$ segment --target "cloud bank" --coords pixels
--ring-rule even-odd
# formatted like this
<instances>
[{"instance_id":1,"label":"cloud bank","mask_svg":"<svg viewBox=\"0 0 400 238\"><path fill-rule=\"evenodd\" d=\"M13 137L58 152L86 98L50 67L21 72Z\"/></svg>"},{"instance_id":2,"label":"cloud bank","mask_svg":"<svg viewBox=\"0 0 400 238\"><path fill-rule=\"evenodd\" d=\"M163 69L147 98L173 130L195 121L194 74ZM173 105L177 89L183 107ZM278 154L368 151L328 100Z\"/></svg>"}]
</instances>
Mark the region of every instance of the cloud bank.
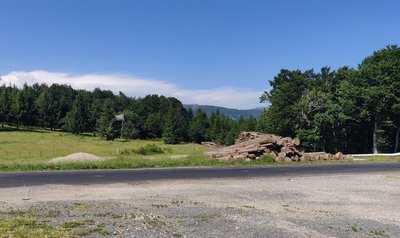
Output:
<instances>
[{"instance_id":1,"label":"cloud bank","mask_svg":"<svg viewBox=\"0 0 400 238\"><path fill-rule=\"evenodd\" d=\"M9 84L21 87L25 82L29 85L36 83L40 84L45 83L49 85L56 83L69 85L76 89L81 89L92 90L97 87L106 90L110 90L117 94L120 91L124 92L126 95L134 97L142 97L149 94L156 94L178 98L185 104L190 104L213 105L241 109L246 109L260 107L259 98L263 91L257 91L245 89L229 87L224 87L212 89L183 89L172 83L154 79L150 79L120 74L87 74L77 75L66 73L61 73L45 71L32 71L28 72L20 71L13 71L6 75L0 76L0 84Z\"/></svg>"}]
</instances>

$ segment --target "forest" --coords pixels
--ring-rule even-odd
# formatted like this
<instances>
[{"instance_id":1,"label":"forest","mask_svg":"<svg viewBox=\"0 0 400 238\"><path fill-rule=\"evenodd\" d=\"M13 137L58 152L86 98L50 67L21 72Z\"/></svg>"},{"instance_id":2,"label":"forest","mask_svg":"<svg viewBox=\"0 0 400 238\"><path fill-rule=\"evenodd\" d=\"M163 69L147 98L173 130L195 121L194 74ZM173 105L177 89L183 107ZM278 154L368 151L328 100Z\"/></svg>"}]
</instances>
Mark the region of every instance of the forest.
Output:
<instances>
[{"instance_id":1,"label":"forest","mask_svg":"<svg viewBox=\"0 0 400 238\"><path fill-rule=\"evenodd\" d=\"M92 91L76 90L67 85L54 84L50 86L44 84L24 85L21 89L11 85L1 85L0 90L0 119L1 127L10 126L17 128L38 128L67 131L75 134L86 133L101 137L107 140L112 140L117 138L128 139L152 139L163 138L165 143L174 144L189 142L213 141L223 145L232 144L241 130L258 130L258 121L253 116L247 119L241 118L237 121L221 114L217 111L208 116L200 110L194 112L185 109L178 99L155 95L149 95L142 98L131 98L120 92L117 96L110 91L97 88ZM117 120L116 116L124 114L124 123Z\"/></svg>"},{"instance_id":2,"label":"forest","mask_svg":"<svg viewBox=\"0 0 400 238\"><path fill-rule=\"evenodd\" d=\"M356 69L348 67L342 67L333 71L328 67L323 67L317 74L312 70L303 71L282 69L270 82L270 91L266 91L261 97L261 102L269 102L271 106L262 114L262 130L272 133L299 138L304 148L310 151L317 151L324 150L330 152L342 151L346 153L399 152L400 122L400 48L394 44L374 53L363 60Z\"/></svg>"},{"instance_id":3,"label":"forest","mask_svg":"<svg viewBox=\"0 0 400 238\"><path fill-rule=\"evenodd\" d=\"M67 131L75 134L88 133L109 140L118 138L129 139L150 139L163 138L165 143L174 144L188 142L212 141L224 145L233 144L240 131L258 131L299 138L304 150L312 151L342 152L346 153L395 152L399 151L400 126L400 48L394 44L375 52L366 58L355 68L345 66L335 70L324 66L318 73L312 69L303 71L283 69L269 82L270 86L260 97L260 101L268 105L259 120L254 117L235 119L222 115L217 111L208 116L200 110L196 111L186 110L178 99L155 95L149 95L142 98L128 97L122 91L117 95L110 91L97 88L92 91L74 89L67 85L26 84L21 88L11 85L0 85L0 122L2 127L11 126L18 128L38 128ZM116 115L124 114L125 124L117 120Z\"/></svg>"}]
</instances>

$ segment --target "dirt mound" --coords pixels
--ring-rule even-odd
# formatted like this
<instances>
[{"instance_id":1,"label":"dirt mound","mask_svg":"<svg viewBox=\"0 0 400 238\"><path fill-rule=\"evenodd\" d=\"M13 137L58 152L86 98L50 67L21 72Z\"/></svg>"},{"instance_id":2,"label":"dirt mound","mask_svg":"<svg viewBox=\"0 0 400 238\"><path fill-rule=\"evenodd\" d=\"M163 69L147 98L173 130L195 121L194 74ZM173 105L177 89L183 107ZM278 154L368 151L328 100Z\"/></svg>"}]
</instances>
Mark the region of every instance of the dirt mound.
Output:
<instances>
[{"instance_id":1,"label":"dirt mound","mask_svg":"<svg viewBox=\"0 0 400 238\"><path fill-rule=\"evenodd\" d=\"M59 157L51 159L49 162L53 163L66 162L80 162L99 161L103 161L104 159L88 153L78 152L79 153L74 153L64 157Z\"/></svg>"}]
</instances>

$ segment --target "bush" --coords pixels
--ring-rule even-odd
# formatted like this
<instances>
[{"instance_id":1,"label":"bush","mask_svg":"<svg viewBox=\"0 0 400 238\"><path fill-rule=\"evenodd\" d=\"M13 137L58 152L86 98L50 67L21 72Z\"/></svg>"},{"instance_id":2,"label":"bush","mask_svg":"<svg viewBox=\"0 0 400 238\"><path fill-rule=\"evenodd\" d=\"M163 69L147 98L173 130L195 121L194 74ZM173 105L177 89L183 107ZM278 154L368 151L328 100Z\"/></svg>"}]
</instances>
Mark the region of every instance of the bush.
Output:
<instances>
[{"instance_id":1,"label":"bush","mask_svg":"<svg viewBox=\"0 0 400 238\"><path fill-rule=\"evenodd\" d=\"M260 161L264 163L272 164L276 162L275 161L273 157L269 155L263 155L260 157Z\"/></svg>"},{"instance_id":2,"label":"bush","mask_svg":"<svg viewBox=\"0 0 400 238\"><path fill-rule=\"evenodd\" d=\"M131 149L123 148L125 149L121 149L119 152L119 154L124 155L129 155L134 151Z\"/></svg>"},{"instance_id":3,"label":"bush","mask_svg":"<svg viewBox=\"0 0 400 238\"><path fill-rule=\"evenodd\" d=\"M140 147L137 149L133 150L134 152L135 153L144 155L159 154L165 153L165 149L156 145L157 144L147 144L147 145Z\"/></svg>"}]
</instances>

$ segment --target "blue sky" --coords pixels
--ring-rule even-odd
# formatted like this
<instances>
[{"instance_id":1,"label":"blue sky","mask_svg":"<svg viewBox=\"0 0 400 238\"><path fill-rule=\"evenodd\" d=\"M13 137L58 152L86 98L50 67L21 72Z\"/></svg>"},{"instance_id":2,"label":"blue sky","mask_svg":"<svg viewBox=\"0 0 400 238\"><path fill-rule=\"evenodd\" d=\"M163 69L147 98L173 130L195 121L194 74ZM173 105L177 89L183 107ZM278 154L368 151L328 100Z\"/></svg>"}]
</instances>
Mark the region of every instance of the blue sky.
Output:
<instances>
[{"instance_id":1,"label":"blue sky","mask_svg":"<svg viewBox=\"0 0 400 238\"><path fill-rule=\"evenodd\" d=\"M345 65L356 67L364 57L389 44L400 44L400 1L379 0L335 0L274 1L248 0L108 0L55 0L0 0L0 73L3 82L20 85L24 82L68 83L75 87L90 89L96 86L124 92L131 96L142 96L147 93L158 93L177 97L185 103L212 104L238 108L259 107L258 98L262 91L268 89L268 81L283 68L303 70L313 68L317 70L327 65L335 69Z\"/></svg>"}]
</instances>

